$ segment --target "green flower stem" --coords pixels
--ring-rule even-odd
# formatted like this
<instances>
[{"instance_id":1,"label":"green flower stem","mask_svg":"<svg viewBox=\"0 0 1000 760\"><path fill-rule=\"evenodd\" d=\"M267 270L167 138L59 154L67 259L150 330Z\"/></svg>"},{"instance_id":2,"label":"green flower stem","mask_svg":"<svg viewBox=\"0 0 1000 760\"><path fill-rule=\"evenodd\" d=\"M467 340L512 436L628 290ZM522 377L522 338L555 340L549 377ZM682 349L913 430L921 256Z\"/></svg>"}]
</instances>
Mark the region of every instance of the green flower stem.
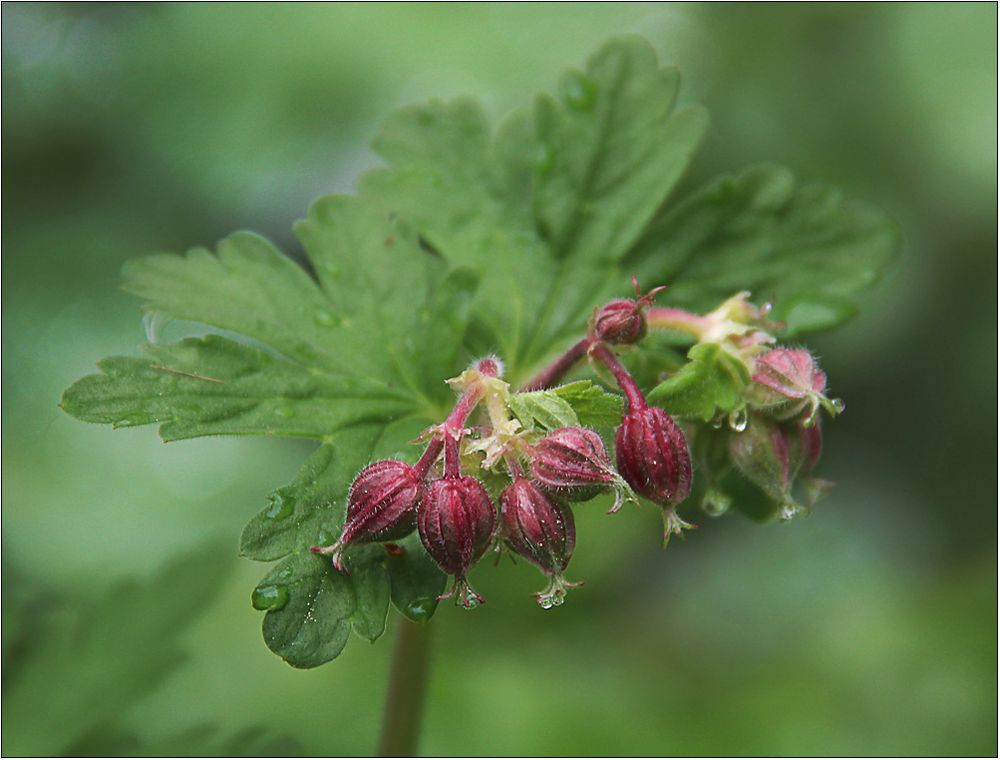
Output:
<instances>
[{"instance_id":1,"label":"green flower stem","mask_svg":"<svg viewBox=\"0 0 1000 760\"><path fill-rule=\"evenodd\" d=\"M521 392L544 390L552 387L557 384L568 371L581 359L587 354L593 344L593 338L587 337L577 343L564 353L558 357L547 367L520 388Z\"/></svg>"},{"instance_id":2,"label":"green flower stem","mask_svg":"<svg viewBox=\"0 0 1000 760\"><path fill-rule=\"evenodd\" d=\"M702 337L707 326L707 321L705 317L679 309L663 307L651 307L645 313L646 324L651 329L668 329L686 333L691 335L698 339Z\"/></svg>"},{"instance_id":3,"label":"green flower stem","mask_svg":"<svg viewBox=\"0 0 1000 760\"><path fill-rule=\"evenodd\" d=\"M419 739L428 679L430 634L429 623L414 623L400 616L398 624L383 716L383 720L377 753L381 757L400 757L415 756Z\"/></svg>"}]
</instances>

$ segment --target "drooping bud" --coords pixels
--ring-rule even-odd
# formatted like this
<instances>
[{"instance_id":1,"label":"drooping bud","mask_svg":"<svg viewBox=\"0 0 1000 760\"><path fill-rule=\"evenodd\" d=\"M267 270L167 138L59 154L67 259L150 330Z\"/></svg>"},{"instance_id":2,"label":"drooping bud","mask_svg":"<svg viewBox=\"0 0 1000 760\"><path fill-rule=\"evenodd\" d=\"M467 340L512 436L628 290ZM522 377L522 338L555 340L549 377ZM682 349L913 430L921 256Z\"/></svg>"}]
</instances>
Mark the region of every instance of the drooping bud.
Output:
<instances>
[{"instance_id":1,"label":"drooping bud","mask_svg":"<svg viewBox=\"0 0 1000 760\"><path fill-rule=\"evenodd\" d=\"M674 419L661 408L636 406L625 415L616 433L616 459L619 473L635 491L663 507L665 524L664 542L668 541L671 534L680 535L684 528L694 527L682 521L673 508L689 495L692 478L691 458L684 433Z\"/></svg>"},{"instance_id":2,"label":"drooping bud","mask_svg":"<svg viewBox=\"0 0 1000 760\"><path fill-rule=\"evenodd\" d=\"M596 311L592 317L591 332L593 336L602 341L612 344L633 344L646 335L646 320L643 312L652 304L657 294L665 288L663 286L655 288L646 295L640 295L637 279L633 276L632 280L636 295L635 299L621 299L613 300Z\"/></svg>"},{"instance_id":3,"label":"drooping bud","mask_svg":"<svg viewBox=\"0 0 1000 760\"><path fill-rule=\"evenodd\" d=\"M417 511L417 526L424 547L444 572L455 577L455 583L451 591L440 598L456 595L456 602L467 608L472 608L485 600L470 587L465 577L470 568L482 557L491 542L496 524L496 511L483 485L474 477L451 474L431 482Z\"/></svg>"},{"instance_id":4,"label":"drooping bud","mask_svg":"<svg viewBox=\"0 0 1000 760\"><path fill-rule=\"evenodd\" d=\"M539 440L530 450L532 476L540 485L571 501L583 501L591 499L604 489L615 484L617 477L602 439L595 431L581 427L564 427L552 431ZM616 511L620 504L619 496L612 511Z\"/></svg>"},{"instance_id":5,"label":"drooping bud","mask_svg":"<svg viewBox=\"0 0 1000 760\"><path fill-rule=\"evenodd\" d=\"M556 497L544 494L533 482L519 475L503 492L500 497L502 534L508 546L516 553L538 566L550 579L549 587L536 595L539 605L546 609L563 604L567 589L581 584L566 582L562 575L571 557L575 544L575 524L572 511Z\"/></svg>"},{"instance_id":6,"label":"drooping bud","mask_svg":"<svg viewBox=\"0 0 1000 760\"><path fill-rule=\"evenodd\" d=\"M818 367L812 355L804 349L776 348L755 359L752 377L754 383L751 390L754 405L767 411L768 415L779 420L788 420L804 415L809 427L815 424L820 405L833 415L839 414L844 408L843 402L838 399L828 399L825 395L827 380L825 373Z\"/></svg>"},{"instance_id":7,"label":"drooping bud","mask_svg":"<svg viewBox=\"0 0 1000 760\"><path fill-rule=\"evenodd\" d=\"M315 553L329 555L335 568L342 572L348 572L343 562L343 551L350 545L401 539L414 530L417 507L424 495L425 485L418 469L404 462L396 460L383 460L368 465L356 477L349 491L345 524L339 540L330 546L310 548Z\"/></svg>"},{"instance_id":8,"label":"drooping bud","mask_svg":"<svg viewBox=\"0 0 1000 760\"><path fill-rule=\"evenodd\" d=\"M805 508L793 496L792 491L796 479L800 474L807 475L813 468L821 452L822 440L818 425L808 427L800 420L782 423L756 413L751 415L748 427L744 432L731 436L729 445L731 460L741 474L763 491L769 498L778 504L780 519L789 520ZM806 485L806 508L832 484L810 477Z\"/></svg>"}]
</instances>

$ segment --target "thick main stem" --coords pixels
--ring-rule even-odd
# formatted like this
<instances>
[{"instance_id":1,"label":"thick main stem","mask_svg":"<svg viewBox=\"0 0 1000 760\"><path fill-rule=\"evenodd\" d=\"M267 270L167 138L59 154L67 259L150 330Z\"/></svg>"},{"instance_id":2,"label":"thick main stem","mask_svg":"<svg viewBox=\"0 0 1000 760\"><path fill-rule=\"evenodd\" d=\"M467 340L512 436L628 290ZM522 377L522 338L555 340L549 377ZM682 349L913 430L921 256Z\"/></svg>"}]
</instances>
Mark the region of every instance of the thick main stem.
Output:
<instances>
[{"instance_id":1,"label":"thick main stem","mask_svg":"<svg viewBox=\"0 0 1000 760\"><path fill-rule=\"evenodd\" d=\"M377 753L379 757L406 757L415 755L419 738L428 678L429 662L429 623L416 623L401 617L398 625Z\"/></svg>"}]
</instances>

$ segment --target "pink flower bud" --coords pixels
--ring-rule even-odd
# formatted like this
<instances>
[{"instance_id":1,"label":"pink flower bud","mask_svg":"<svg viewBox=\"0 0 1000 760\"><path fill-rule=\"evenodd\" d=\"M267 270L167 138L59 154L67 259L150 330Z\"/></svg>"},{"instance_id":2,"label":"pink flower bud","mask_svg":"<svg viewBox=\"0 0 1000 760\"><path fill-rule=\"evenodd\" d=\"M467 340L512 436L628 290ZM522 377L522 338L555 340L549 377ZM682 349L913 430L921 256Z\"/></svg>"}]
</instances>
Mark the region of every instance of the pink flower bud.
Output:
<instances>
[{"instance_id":1,"label":"pink flower bud","mask_svg":"<svg viewBox=\"0 0 1000 760\"><path fill-rule=\"evenodd\" d=\"M656 288L646 295L640 295L637 280L632 277L636 293L636 299L618 299L610 302L596 311L592 319L591 332L597 339L612 344L633 344L646 335L646 321L643 313L652 303L657 293L664 289L663 287Z\"/></svg>"},{"instance_id":2,"label":"pink flower bud","mask_svg":"<svg viewBox=\"0 0 1000 760\"><path fill-rule=\"evenodd\" d=\"M368 465L356 477L349 492L345 525L338 542L326 547L311 547L312 552L330 555L334 566L338 571L348 572L343 563L343 551L350 545L393 540L403 538L415 528L416 510L426 488L417 469L403 461L383 460Z\"/></svg>"},{"instance_id":3,"label":"pink flower bud","mask_svg":"<svg viewBox=\"0 0 1000 760\"><path fill-rule=\"evenodd\" d=\"M843 402L836 399L830 401L824 394L827 383L827 376L817 365L812 355L804 349L776 348L757 358L754 364L752 394L754 406L765 409L770 417L781 420L792 419L806 413L811 425L816 422L818 409L821 405L832 414L837 414L843 410Z\"/></svg>"},{"instance_id":4,"label":"pink flower bud","mask_svg":"<svg viewBox=\"0 0 1000 760\"><path fill-rule=\"evenodd\" d=\"M531 471L534 478L540 485L572 501L588 500L615 481L615 474L603 440L595 431L580 427L565 427L551 431L531 448Z\"/></svg>"},{"instance_id":5,"label":"pink flower bud","mask_svg":"<svg viewBox=\"0 0 1000 760\"><path fill-rule=\"evenodd\" d=\"M492 539L496 523L496 512L494 506L480 481L471 476L449 475L431 482L417 511L417 526L424 547L445 573L455 576L455 584L452 590L441 599L457 594L456 602L469 609L484 601L469 585L465 578L468 571L485 553Z\"/></svg>"},{"instance_id":6,"label":"pink flower bud","mask_svg":"<svg viewBox=\"0 0 1000 760\"><path fill-rule=\"evenodd\" d=\"M663 507L665 527L664 542L668 541L671 534L680 535L684 528L693 527L679 518L673 508L687 497L690 491L692 478L691 460L686 439L682 430L670 415L658 407L633 408L624 418L616 433L616 459L619 472L626 482L638 493Z\"/></svg>"}]
</instances>

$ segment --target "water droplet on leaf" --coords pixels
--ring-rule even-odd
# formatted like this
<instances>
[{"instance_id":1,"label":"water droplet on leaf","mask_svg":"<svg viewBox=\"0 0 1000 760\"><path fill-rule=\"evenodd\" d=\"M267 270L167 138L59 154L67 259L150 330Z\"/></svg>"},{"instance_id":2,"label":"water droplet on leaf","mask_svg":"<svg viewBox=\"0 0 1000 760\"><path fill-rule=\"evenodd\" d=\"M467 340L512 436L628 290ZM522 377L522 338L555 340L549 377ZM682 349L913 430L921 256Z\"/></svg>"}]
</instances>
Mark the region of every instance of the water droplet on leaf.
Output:
<instances>
[{"instance_id":1,"label":"water droplet on leaf","mask_svg":"<svg viewBox=\"0 0 1000 760\"><path fill-rule=\"evenodd\" d=\"M570 71L562 80L560 84L561 94L568 105L575 110L587 110L593 106L596 95L596 84L589 78L580 72Z\"/></svg>"},{"instance_id":2,"label":"water droplet on leaf","mask_svg":"<svg viewBox=\"0 0 1000 760\"><path fill-rule=\"evenodd\" d=\"M253 589L251 603L256 610L273 611L282 609L287 603L289 599L289 592L287 586L281 585L264 585Z\"/></svg>"},{"instance_id":3,"label":"water droplet on leaf","mask_svg":"<svg viewBox=\"0 0 1000 760\"><path fill-rule=\"evenodd\" d=\"M539 172L544 173L548 172L551 168L553 163L553 152L550 146L543 143L538 148L535 159L535 167Z\"/></svg>"},{"instance_id":4,"label":"water droplet on leaf","mask_svg":"<svg viewBox=\"0 0 1000 760\"><path fill-rule=\"evenodd\" d=\"M333 545L337 537L329 531L324 529L320 529L317 535L317 539L316 543L320 546L328 546Z\"/></svg>"},{"instance_id":5,"label":"water droplet on leaf","mask_svg":"<svg viewBox=\"0 0 1000 760\"><path fill-rule=\"evenodd\" d=\"M270 496L271 505L265 513L266 518L277 520L282 520L288 517L293 513L295 505L295 499L285 493L278 491Z\"/></svg>"},{"instance_id":6,"label":"water droplet on leaf","mask_svg":"<svg viewBox=\"0 0 1000 760\"><path fill-rule=\"evenodd\" d=\"M334 314L324 309L319 309L314 314L314 319L317 324L321 326L328 327L335 325L337 321L337 319Z\"/></svg>"},{"instance_id":7,"label":"water droplet on leaf","mask_svg":"<svg viewBox=\"0 0 1000 760\"><path fill-rule=\"evenodd\" d=\"M414 620L421 621L429 619L434 608L434 601L429 599L421 598L413 601L406 606L406 610L407 616Z\"/></svg>"}]
</instances>

